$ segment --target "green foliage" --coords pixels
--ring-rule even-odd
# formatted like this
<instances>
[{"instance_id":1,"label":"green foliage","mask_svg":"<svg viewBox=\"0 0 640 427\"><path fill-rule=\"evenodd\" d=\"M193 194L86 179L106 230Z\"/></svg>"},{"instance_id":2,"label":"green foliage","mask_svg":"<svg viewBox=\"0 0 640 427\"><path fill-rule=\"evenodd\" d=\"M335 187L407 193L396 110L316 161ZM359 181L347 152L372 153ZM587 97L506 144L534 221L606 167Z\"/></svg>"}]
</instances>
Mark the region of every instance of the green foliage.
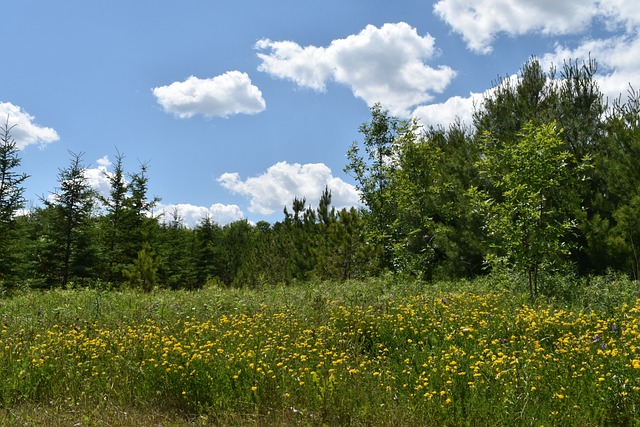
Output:
<instances>
[{"instance_id":1,"label":"green foliage","mask_svg":"<svg viewBox=\"0 0 640 427\"><path fill-rule=\"evenodd\" d=\"M515 267L526 272L531 298L535 299L537 292L537 277L539 272L559 261L568 253L565 237L573 228L570 215L573 202L566 190L573 187L576 179L569 165L572 157L566 150L555 123L536 126L532 123L525 125L520 138L511 144L500 143L487 133L484 140L484 158L479 163L480 173L496 195L494 199L486 192L473 190L488 213L487 233L491 241L491 251L488 255L488 261L495 266Z\"/></svg>"},{"instance_id":2,"label":"green foliage","mask_svg":"<svg viewBox=\"0 0 640 427\"><path fill-rule=\"evenodd\" d=\"M426 278L470 276L479 273L483 253L480 229L480 217L472 208L472 203L467 190L478 183L477 163L479 152L468 132L461 124L457 123L450 126L447 130L430 128L420 135L415 125L397 139L397 169L393 176L394 197L396 201L398 212L394 226L394 252L397 271L418 273Z\"/></svg>"},{"instance_id":3,"label":"green foliage","mask_svg":"<svg viewBox=\"0 0 640 427\"><path fill-rule=\"evenodd\" d=\"M567 237L567 243L571 248L571 258L582 273L605 273L600 266L602 259L600 248L606 247L607 233L602 234L602 229L593 229L591 222L597 217L602 220L612 218L607 208L608 201L602 199L610 194L603 179L599 163L608 151L606 147L603 118L605 117L606 105L594 77L597 69L596 61L590 59L585 63L572 62L564 63L558 77L554 67L545 74L537 59L533 58L523 65L518 79L503 79L497 82L491 93L485 97L474 113L474 125L479 145L487 132L491 135L495 144L509 146L519 139L524 127L531 123L535 126L556 122L558 129L564 129L560 136L567 150L573 157L570 167L579 167L586 162L593 162L595 167L577 172L584 177L579 184L565 190L565 196L578 201L569 218L576 221L575 234ZM483 188L495 197L490 186Z\"/></svg>"},{"instance_id":4,"label":"green foliage","mask_svg":"<svg viewBox=\"0 0 640 427\"><path fill-rule=\"evenodd\" d=\"M136 289L140 289L146 292L150 292L152 290L159 284L158 279L158 259L148 243L145 243L139 252L137 258L129 265L123 269L123 274L129 285Z\"/></svg>"},{"instance_id":5,"label":"green foliage","mask_svg":"<svg viewBox=\"0 0 640 427\"><path fill-rule=\"evenodd\" d=\"M626 272L637 279L640 277L639 260L640 233L637 219L640 215L640 164L638 160L640 156L640 95L631 89L628 101L624 104L616 102L606 122L606 136L603 154L595 159L599 177L600 188L596 192L597 200L607 227L602 230L600 259L605 263L606 268L616 268Z\"/></svg>"},{"instance_id":6,"label":"green foliage","mask_svg":"<svg viewBox=\"0 0 640 427\"><path fill-rule=\"evenodd\" d=\"M360 193L361 199L367 208L368 224L372 241L382 246L382 261L384 267L389 268L393 267L392 252L392 226L398 212L394 197L392 176L397 167L396 158L397 150L395 146L397 137L406 133L410 124L389 115L388 111L382 109L381 104L376 104L371 109L371 121L360 126L360 133L364 134L362 143L354 141L347 153L348 163L344 170L352 174L356 181L356 187Z\"/></svg>"},{"instance_id":7,"label":"green foliage","mask_svg":"<svg viewBox=\"0 0 640 427\"><path fill-rule=\"evenodd\" d=\"M293 282L313 278L323 280L331 279L344 280L368 277L379 273L380 246L370 244L367 235L367 224L362 213L353 208L336 211L331 205L331 192L327 187L320 198L319 205L314 211L310 206L305 209L306 200L295 198L292 205L293 215L284 208L285 220L271 226L265 223L258 223L253 233L251 241L242 254L242 264L237 274L237 283L241 286L259 287L267 285L289 284Z\"/></svg>"},{"instance_id":8,"label":"green foliage","mask_svg":"<svg viewBox=\"0 0 640 427\"><path fill-rule=\"evenodd\" d=\"M23 183L29 176L19 172L15 169L20 168L21 160L18 154L17 144L10 134L15 125L9 127L9 116L0 130L0 282L13 276L19 260L16 257L17 249L16 242L19 236L16 232L15 218L19 210L24 207L24 190Z\"/></svg>"},{"instance_id":9,"label":"green foliage","mask_svg":"<svg viewBox=\"0 0 640 427\"><path fill-rule=\"evenodd\" d=\"M284 218L274 223L239 221L221 226L207 217L194 229L185 227L177 212L170 218L154 218L153 210L160 198L149 196L148 164L142 163L137 173L126 173L123 154L117 152L113 172L105 174L111 189L103 198L90 190L80 155L72 154L70 167L59 171L57 191L26 215L21 216L24 174L17 172L20 162L8 122L0 130L0 278L5 288L25 286L46 287L83 285L99 278L114 288L129 281L173 289L197 289L213 283L229 287L263 288L311 280L336 280L342 282L393 273L401 277L412 277L428 282L486 275L485 259L508 275L515 271L527 279L532 299L538 292L538 272L575 271L580 278L612 271L640 278L640 163L640 97L632 88L627 101L617 100L608 108L595 81L596 61L569 62L545 72L535 57L524 64L518 77L499 79L475 109L471 128L459 123L423 128L416 121L394 118L378 103L371 108L371 119L359 127L363 140L353 142L347 153L346 171L354 178L364 206L361 210L333 208L330 188L323 190L318 206L309 206L306 199L298 196L284 210ZM555 289L562 300L575 289L553 285L542 276L538 293L548 298ZM151 265L149 247L138 258L145 242L154 250Z\"/></svg>"},{"instance_id":10,"label":"green foliage","mask_svg":"<svg viewBox=\"0 0 640 427\"><path fill-rule=\"evenodd\" d=\"M193 289L202 286L206 279L196 283L196 267L197 245L195 233L184 226L176 211L174 217L170 222L166 222L161 225L157 238L155 239L159 260L159 268L158 272L159 280L164 286L174 289Z\"/></svg>"},{"instance_id":11,"label":"green foliage","mask_svg":"<svg viewBox=\"0 0 640 427\"><path fill-rule=\"evenodd\" d=\"M70 152L71 160L69 167L59 170L58 179L59 188L46 199L41 200L46 207L36 210L36 217L42 221L40 232L37 238L39 242L38 254L40 263L39 270L46 279L49 285L58 284L65 287L72 277L89 279L95 273L96 259L95 235L96 230L93 215L95 199L95 194L87 180L85 173L86 167L82 162L82 153L77 154Z\"/></svg>"}]
</instances>

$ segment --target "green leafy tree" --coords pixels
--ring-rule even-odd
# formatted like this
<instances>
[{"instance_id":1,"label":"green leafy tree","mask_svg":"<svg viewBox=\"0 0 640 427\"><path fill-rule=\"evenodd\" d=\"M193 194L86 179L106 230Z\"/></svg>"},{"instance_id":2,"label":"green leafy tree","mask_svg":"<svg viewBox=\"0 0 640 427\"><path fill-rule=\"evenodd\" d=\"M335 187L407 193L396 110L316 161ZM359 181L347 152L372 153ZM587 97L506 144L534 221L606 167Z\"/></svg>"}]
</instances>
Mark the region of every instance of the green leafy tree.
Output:
<instances>
[{"instance_id":1,"label":"green leafy tree","mask_svg":"<svg viewBox=\"0 0 640 427\"><path fill-rule=\"evenodd\" d=\"M16 142L10 134L14 126L9 126L9 117L0 129L0 280L11 278L15 274L16 260L16 249L15 245L17 237L15 219L18 211L24 207L24 190L23 183L29 176L17 171L21 163Z\"/></svg>"},{"instance_id":2,"label":"green leafy tree","mask_svg":"<svg viewBox=\"0 0 640 427\"><path fill-rule=\"evenodd\" d=\"M396 219L397 207L394 203L392 184L392 176L397 167L395 155L396 151L395 145L397 136L407 131L407 123L389 115L388 111L382 109L381 104L376 104L371 109L371 121L360 126L360 133L364 134L362 143L354 141L347 153L348 163L344 170L350 174L356 179L356 186L367 209L367 221L373 241L381 246L383 263L386 268L393 268L393 232L392 225Z\"/></svg>"},{"instance_id":3,"label":"green leafy tree","mask_svg":"<svg viewBox=\"0 0 640 427\"><path fill-rule=\"evenodd\" d=\"M408 273L423 274L432 267L435 257L434 239L436 230L437 196L434 190L434 184L442 180L438 166L442 153L441 149L433 143L433 139L420 138L416 128L397 136L397 147L396 154L398 166L391 176L392 182L392 196L397 207L396 217L392 225L394 230L392 243L393 263L396 271Z\"/></svg>"},{"instance_id":4,"label":"green leafy tree","mask_svg":"<svg viewBox=\"0 0 640 427\"><path fill-rule=\"evenodd\" d=\"M497 199L485 192L478 193L488 211L487 230L491 245L488 261L494 266L514 267L526 273L531 298L535 299L537 292L537 280L540 271L552 265L568 253L566 238L573 228L570 213L574 207L565 190L572 187L575 179L570 166L572 157L560 136L554 122L537 126L532 123L525 125L519 139L513 144L508 145L495 142L491 133L486 133L484 157L479 165L481 175L498 194Z\"/></svg>"},{"instance_id":5,"label":"green leafy tree","mask_svg":"<svg viewBox=\"0 0 640 427\"><path fill-rule=\"evenodd\" d=\"M606 264L604 255L611 226L613 209L607 199L610 193L598 157L607 156L606 135L603 121L607 108L595 78L597 63L592 58L584 62L573 61L565 62L558 72L555 67L544 73L537 58L531 58L523 66L517 79L500 79L474 112L474 124L479 145L486 143L482 139L488 131L492 136L492 143L498 146L509 145L518 140L526 124L540 125L554 121L564 130L560 136L567 150L574 158L569 167L578 167L585 162L592 162L596 167L580 171L586 178L570 189L575 193L567 196L572 199L580 199L582 203L576 204L571 216L577 220L575 232L571 237L571 258L581 273L603 273ZM500 192L493 192L494 188L484 187L493 197L498 198Z\"/></svg>"}]
</instances>

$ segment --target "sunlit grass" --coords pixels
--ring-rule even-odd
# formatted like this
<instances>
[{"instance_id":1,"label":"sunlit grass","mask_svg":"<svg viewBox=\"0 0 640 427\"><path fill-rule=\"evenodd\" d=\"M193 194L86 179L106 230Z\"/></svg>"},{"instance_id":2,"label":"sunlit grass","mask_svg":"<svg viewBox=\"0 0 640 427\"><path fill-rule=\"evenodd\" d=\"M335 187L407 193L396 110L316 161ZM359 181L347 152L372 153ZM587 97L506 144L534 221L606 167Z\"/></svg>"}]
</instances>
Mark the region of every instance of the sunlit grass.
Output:
<instances>
[{"instance_id":1,"label":"sunlit grass","mask_svg":"<svg viewBox=\"0 0 640 427\"><path fill-rule=\"evenodd\" d=\"M142 295L132 291L60 290L43 293L30 292L0 301L0 405L5 408L78 406L84 408L140 408L218 424L243 424L248 421L265 424L487 425L625 425L637 420L640 401L640 301L629 297L612 310L603 311L545 302L533 307L523 304L524 296L486 283L432 286L416 283L390 283L379 280L341 285L320 283L257 291L210 289L191 293L163 291Z\"/></svg>"}]
</instances>

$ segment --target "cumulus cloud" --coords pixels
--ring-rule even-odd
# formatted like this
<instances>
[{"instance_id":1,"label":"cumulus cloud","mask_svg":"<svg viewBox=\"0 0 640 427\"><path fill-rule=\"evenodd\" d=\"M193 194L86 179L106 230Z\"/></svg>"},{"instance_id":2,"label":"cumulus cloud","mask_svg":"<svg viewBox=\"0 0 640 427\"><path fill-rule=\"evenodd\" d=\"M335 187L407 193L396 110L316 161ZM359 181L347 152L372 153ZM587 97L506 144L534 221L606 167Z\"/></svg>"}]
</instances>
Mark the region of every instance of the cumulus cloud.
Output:
<instances>
[{"instance_id":1,"label":"cumulus cloud","mask_svg":"<svg viewBox=\"0 0 640 427\"><path fill-rule=\"evenodd\" d=\"M47 127L41 127L34 122L35 118L29 114L20 107L8 102L0 102L0 120L4 126L7 120L10 128L12 126L11 135L16 142L16 146L20 151L29 145L37 144L44 146L60 139L57 133L54 129Z\"/></svg>"},{"instance_id":2,"label":"cumulus cloud","mask_svg":"<svg viewBox=\"0 0 640 427\"><path fill-rule=\"evenodd\" d=\"M635 0L599 0L597 9L594 13L595 21L604 25L610 34L600 37L585 37L574 46L561 43L557 43L554 51L543 56L543 61L547 66L551 64L561 65L564 60L586 60L590 57L596 59L598 64L598 73L596 77L603 94L610 101L621 96L625 100L630 84L637 90L640 79L640 55L636 54L640 49L640 10Z\"/></svg>"},{"instance_id":3,"label":"cumulus cloud","mask_svg":"<svg viewBox=\"0 0 640 427\"><path fill-rule=\"evenodd\" d=\"M84 176L87 181L87 183L98 195L106 198L109 197L111 186L109 179L113 174L108 169L112 164L108 157L106 155L96 161L98 167L87 167L84 171ZM58 193L50 193L47 199L54 203L58 201Z\"/></svg>"},{"instance_id":4,"label":"cumulus cloud","mask_svg":"<svg viewBox=\"0 0 640 427\"><path fill-rule=\"evenodd\" d=\"M200 224L207 216L214 222L221 225L225 225L235 221L244 219L244 215L240 208L236 205L227 205L216 203L208 207L188 204L177 204L161 205L154 211L154 216L159 216L162 222L170 222L177 216L185 226L193 228Z\"/></svg>"},{"instance_id":5,"label":"cumulus cloud","mask_svg":"<svg viewBox=\"0 0 640 427\"><path fill-rule=\"evenodd\" d=\"M446 126L458 120L468 125L472 125L472 115L474 107L478 105L483 98L484 94L480 93L473 93L466 97L454 96L441 103L420 106L414 110L412 116L420 121L418 122L425 126L437 126L439 125Z\"/></svg>"},{"instance_id":6,"label":"cumulus cloud","mask_svg":"<svg viewBox=\"0 0 640 427\"><path fill-rule=\"evenodd\" d=\"M470 49L479 53L487 53L492 51L492 43L497 34L504 33L511 36L517 36L533 32L551 35L577 34L586 30L596 16L605 14L609 16L616 12L615 7L610 10L602 10L600 3L606 2L598 0L535 0L439 0L434 6L434 11L439 17L450 25L455 32L461 34ZM630 1L616 0L620 3L630 4Z\"/></svg>"},{"instance_id":7,"label":"cumulus cloud","mask_svg":"<svg viewBox=\"0 0 640 427\"><path fill-rule=\"evenodd\" d=\"M94 168L86 168L84 174L89 185L102 197L108 197L111 189L111 185L109 179L113 174L107 170L112 164L108 157L106 155L96 161L98 166Z\"/></svg>"},{"instance_id":8,"label":"cumulus cloud","mask_svg":"<svg viewBox=\"0 0 640 427\"><path fill-rule=\"evenodd\" d=\"M631 83L637 91L640 81L640 55L630 54L630 52L640 52L640 35L637 31L635 34L623 35L606 39L593 39L585 41L575 48L570 48L559 44L554 51L543 56L542 61L547 67L552 64L561 65L563 61L572 59L585 60L591 57L597 60L599 70L596 77L601 90L609 102L621 96L624 100L628 92Z\"/></svg>"},{"instance_id":9,"label":"cumulus cloud","mask_svg":"<svg viewBox=\"0 0 640 427\"><path fill-rule=\"evenodd\" d=\"M175 82L165 86L156 87L152 91L157 101L167 113L171 113L180 118L189 118L198 114L208 117L226 117L237 114L256 114L266 109L266 104L258 87L253 85L248 75L239 71L231 71L206 80L191 76L182 82Z\"/></svg>"},{"instance_id":10,"label":"cumulus cloud","mask_svg":"<svg viewBox=\"0 0 640 427\"><path fill-rule=\"evenodd\" d=\"M275 77L290 80L301 86L324 92L327 81L334 81L350 87L354 95L366 101L369 106L379 102L394 115L407 117L412 107L433 99L433 93L441 93L454 77L456 72L447 66L432 67L426 63L439 54L435 46L435 39L429 35L419 36L416 29L402 23L386 24L379 28L369 25L358 34L332 41L328 47L307 46L303 47L292 41L273 41L266 39L258 41L255 46L262 61L258 69Z\"/></svg>"},{"instance_id":11,"label":"cumulus cloud","mask_svg":"<svg viewBox=\"0 0 640 427\"><path fill-rule=\"evenodd\" d=\"M577 35L581 38L564 39L559 37L554 50L541 56L542 67L547 71L552 64L560 69L565 61L588 61L590 57L597 60L598 72L595 78L608 102L621 97L624 102L631 86L636 90L640 89L640 56L634 53L640 51L640 11L635 0L569 0L560 2L548 0L534 2L526 0L480 0L472 2L467 0L439 0L434 7L435 12L467 41L469 48L477 52L491 52L493 39L501 33L513 36L534 33L561 36L567 34ZM481 100L482 94L472 94L468 97L454 97L442 103L420 106L412 114L426 124L450 123L457 115L465 121L469 120L474 101ZM589 31L598 26L599 32Z\"/></svg>"},{"instance_id":12,"label":"cumulus cloud","mask_svg":"<svg viewBox=\"0 0 640 427\"><path fill-rule=\"evenodd\" d=\"M238 173L224 173L218 178L218 182L225 188L233 193L250 197L250 205L248 210L253 213L269 215L282 210L284 206L290 205L295 196L299 198L305 197L310 206L317 206L319 198L327 186L332 193L332 205L339 209L359 205L359 196L354 186L333 175L329 167L321 163L305 164L280 162L268 168L266 172L258 176L250 177L243 181Z\"/></svg>"},{"instance_id":13,"label":"cumulus cloud","mask_svg":"<svg viewBox=\"0 0 640 427\"><path fill-rule=\"evenodd\" d=\"M202 220L208 216L215 222L222 225L244 218L244 214L237 205L227 205L216 203L208 207L188 204L158 204L151 215L158 218L162 221L169 222L177 215L185 226L190 227L196 227ZM101 196L108 198L111 189L111 185L109 179L113 176L113 172L109 170L112 163L106 155L96 161L97 166L85 169L85 176L89 185ZM51 195L49 199L54 200L56 195Z\"/></svg>"}]
</instances>

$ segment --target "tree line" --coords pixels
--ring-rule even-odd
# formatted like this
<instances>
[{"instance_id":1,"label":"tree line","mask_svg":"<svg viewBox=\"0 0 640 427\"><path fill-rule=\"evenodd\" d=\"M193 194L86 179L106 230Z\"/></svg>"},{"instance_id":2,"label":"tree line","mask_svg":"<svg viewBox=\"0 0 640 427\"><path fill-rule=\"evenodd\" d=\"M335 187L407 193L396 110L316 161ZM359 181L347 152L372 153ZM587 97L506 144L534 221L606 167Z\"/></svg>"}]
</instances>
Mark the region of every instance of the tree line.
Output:
<instances>
[{"instance_id":1,"label":"tree line","mask_svg":"<svg viewBox=\"0 0 640 427\"><path fill-rule=\"evenodd\" d=\"M538 292L538 276L544 272L559 271L588 275L617 271L638 278L640 270L640 96L631 88L626 99L605 100L595 80L596 60L569 62L545 72L535 57L524 63L517 79L501 78L474 109L472 124L422 127L416 120L401 120L388 114L379 104L371 108L371 120L360 127L362 138L348 149L346 170L355 180L364 208L335 210L328 187L321 195L318 207L308 207L305 198L295 198L280 222L251 224L246 219L222 226L205 217L194 229L185 227L178 214L162 220L152 214L159 199L148 194L147 164L141 164L137 173L124 172L124 155L117 153L113 172L109 174L110 192L106 197L97 195L88 184L81 154L71 153L71 163L58 174L58 188L38 207L25 214L23 194L26 175L17 172L21 161L7 121L0 132L0 279L6 288L24 283L44 287L101 282L116 286L127 284L149 290L156 286L193 289L212 282L230 286L256 286L312 279L345 280L377 275L386 271L417 276L427 280L477 276L498 269L519 271L526 277L532 297Z\"/></svg>"},{"instance_id":2,"label":"tree line","mask_svg":"<svg viewBox=\"0 0 640 427\"><path fill-rule=\"evenodd\" d=\"M17 172L21 159L7 119L0 133L0 290L24 286L42 288L97 285L108 287L132 286L148 291L158 286L180 289L196 289L208 284L227 286L258 286L313 278L347 280L377 274L377 252L366 239L362 213L354 208L336 211L331 205L331 193L328 188L323 191L318 208L307 206L305 199L293 199L291 214L285 207L283 220L274 224L263 221L253 224L244 219L223 226L205 216L195 228L186 227L177 211L167 217L155 215L154 210L160 199L148 193L148 164L141 164L137 172L126 173L124 154L116 153L113 171L105 174L110 188L107 196L96 193L88 181L82 153L70 153L69 166L59 170L56 189L35 208L24 212L23 183L29 176Z\"/></svg>"}]
</instances>

